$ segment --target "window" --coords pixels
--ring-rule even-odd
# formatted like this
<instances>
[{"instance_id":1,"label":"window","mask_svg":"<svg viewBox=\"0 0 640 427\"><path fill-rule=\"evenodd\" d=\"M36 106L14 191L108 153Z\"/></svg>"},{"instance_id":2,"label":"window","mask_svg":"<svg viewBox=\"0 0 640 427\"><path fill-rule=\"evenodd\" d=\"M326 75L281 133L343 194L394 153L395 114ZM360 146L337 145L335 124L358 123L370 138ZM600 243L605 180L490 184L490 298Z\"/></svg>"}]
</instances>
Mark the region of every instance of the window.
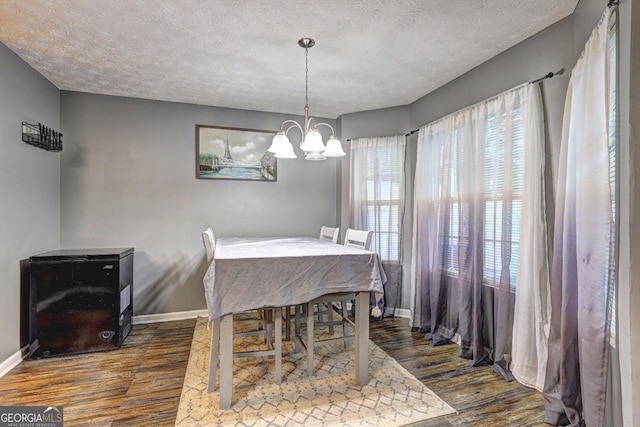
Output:
<instances>
[{"instance_id":1,"label":"window","mask_svg":"<svg viewBox=\"0 0 640 427\"><path fill-rule=\"evenodd\" d=\"M484 212L483 279L485 283L496 286L507 278L501 278L503 266L508 266L510 287L515 288L517 273L519 249L520 224L524 175L524 141L521 108L517 107L510 112L503 111L489 115L485 128L484 151L485 151L484 186L485 193ZM508 141L506 136L508 126L512 127ZM505 180L509 181L511 185L505 185Z\"/></svg>"},{"instance_id":2,"label":"window","mask_svg":"<svg viewBox=\"0 0 640 427\"><path fill-rule=\"evenodd\" d=\"M439 205L440 231L441 246L445 248L445 264L448 274L458 276L472 250L469 246L471 238L472 217L482 218L482 249L483 283L493 286L506 283L514 290L516 284L519 252L520 224L524 178L524 143L522 109L518 104L507 112L503 104L499 111L490 112L484 119L484 132L477 149L482 151L482 182L466 183L465 188L471 188L483 198L478 204L474 194L460 195L461 179L473 180L461 170L464 159L464 128L451 130L449 143L440 151L439 168L444 172L440 179L440 193L444 198ZM479 216L469 212L473 208L483 210ZM508 270L508 277L501 277L505 266Z\"/></svg>"},{"instance_id":3,"label":"window","mask_svg":"<svg viewBox=\"0 0 640 427\"><path fill-rule=\"evenodd\" d=\"M399 261L399 218L402 207L401 189L403 189L404 173L398 162L399 158L387 155L387 146L367 149L367 170L366 174L367 196L366 202L367 206L367 224L376 224L373 229L376 236L372 241L372 250L378 253L383 261Z\"/></svg>"},{"instance_id":4,"label":"window","mask_svg":"<svg viewBox=\"0 0 640 427\"><path fill-rule=\"evenodd\" d=\"M451 143L445 149L440 151L439 164L439 170L444 172L447 176L441 176L439 194L441 194L446 198L439 206L439 221L442 225L440 229L442 233L440 236L441 241L440 245L445 249L444 254L446 258L444 264L449 274L457 276L460 270L459 261L460 223L460 209L458 185L458 140L462 141L464 136L464 129L455 129L451 134Z\"/></svg>"},{"instance_id":5,"label":"window","mask_svg":"<svg viewBox=\"0 0 640 427\"><path fill-rule=\"evenodd\" d=\"M358 228L372 230L373 234L371 250L377 252L383 261L399 262L401 258L401 228L404 203L404 156L405 136L392 137L364 138L352 141L352 163L351 204L352 226Z\"/></svg>"}]
</instances>

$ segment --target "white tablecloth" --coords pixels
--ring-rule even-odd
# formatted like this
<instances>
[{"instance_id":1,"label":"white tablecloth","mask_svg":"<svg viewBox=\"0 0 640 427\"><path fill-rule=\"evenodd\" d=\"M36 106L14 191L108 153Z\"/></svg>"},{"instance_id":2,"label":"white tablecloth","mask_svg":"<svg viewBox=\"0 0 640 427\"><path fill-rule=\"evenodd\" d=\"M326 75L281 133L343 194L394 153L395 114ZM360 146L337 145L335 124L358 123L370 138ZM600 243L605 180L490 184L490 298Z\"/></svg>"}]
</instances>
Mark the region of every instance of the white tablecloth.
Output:
<instances>
[{"instance_id":1,"label":"white tablecloth","mask_svg":"<svg viewBox=\"0 0 640 427\"><path fill-rule=\"evenodd\" d=\"M219 238L216 242L214 257L204 278L205 293L210 321L228 314L265 307L280 307L304 303L326 294L346 292L373 292L379 301L383 295L383 284L386 280L377 253L327 242L314 238Z\"/></svg>"}]
</instances>

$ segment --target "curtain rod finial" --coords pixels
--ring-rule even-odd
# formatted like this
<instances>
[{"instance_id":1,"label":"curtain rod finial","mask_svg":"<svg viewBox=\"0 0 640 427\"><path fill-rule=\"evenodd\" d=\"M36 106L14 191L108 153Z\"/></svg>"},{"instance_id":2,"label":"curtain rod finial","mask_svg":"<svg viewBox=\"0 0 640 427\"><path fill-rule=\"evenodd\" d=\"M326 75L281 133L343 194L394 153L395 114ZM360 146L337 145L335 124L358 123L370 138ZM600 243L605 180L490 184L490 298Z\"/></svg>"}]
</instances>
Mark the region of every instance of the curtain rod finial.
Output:
<instances>
[{"instance_id":1,"label":"curtain rod finial","mask_svg":"<svg viewBox=\"0 0 640 427\"><path fill-rule=\"evenodd\" d=\"M534 80L528 83L537 83L546 79L550 79L554 77L555 76L562 75L566 69L562 68L561 69L555 72L549 72L542 77L538 79Z\"/></svg>"}]
</instances>

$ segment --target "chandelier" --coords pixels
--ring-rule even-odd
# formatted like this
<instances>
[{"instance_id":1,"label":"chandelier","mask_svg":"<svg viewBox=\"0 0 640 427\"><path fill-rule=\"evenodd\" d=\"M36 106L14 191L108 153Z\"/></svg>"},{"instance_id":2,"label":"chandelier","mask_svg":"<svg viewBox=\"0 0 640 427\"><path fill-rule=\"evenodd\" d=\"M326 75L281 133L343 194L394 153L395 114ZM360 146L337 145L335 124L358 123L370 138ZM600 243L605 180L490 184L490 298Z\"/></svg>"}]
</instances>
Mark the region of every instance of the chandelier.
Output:
<instances>
[{"instance_id":1,"label":"chandelier","mask_svg":"<svg viewBox=\"0 0 640 427\"><path fill-rule=\"evenodd\" d=\"M312 117L309 117L308 94L308 49L315 45L315 41L310 38L303 38L298 41L298 46L305 48L305 94L304 121L303 126L293 120L285 120L282 124L279 132L274 137L268 151L274 153L276 158L296 158L297 156L287 135L290 130L296 128L300 131L302 137L301 139L300 148L305 154L305 160L325 160L329 157L340 157L345 155L340 142L336 137L334 128L327 123L316 123ZM316 128L321 126L325 126L331 129L331 135L325 147L321 135Z\"/></svg>"}]
</instances>

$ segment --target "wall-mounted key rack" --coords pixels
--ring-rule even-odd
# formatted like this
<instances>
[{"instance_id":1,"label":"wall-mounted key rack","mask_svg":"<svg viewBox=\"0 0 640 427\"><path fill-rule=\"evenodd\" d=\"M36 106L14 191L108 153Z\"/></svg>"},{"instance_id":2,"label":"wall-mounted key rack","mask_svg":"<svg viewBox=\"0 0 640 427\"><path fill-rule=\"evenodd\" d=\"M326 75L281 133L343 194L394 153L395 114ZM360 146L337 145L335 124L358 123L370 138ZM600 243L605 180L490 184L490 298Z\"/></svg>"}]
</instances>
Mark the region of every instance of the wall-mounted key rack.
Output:
<instances>
[{"instance_id":1,"label":"wall-mounted key rack","mask_svg":"<svg viewBox=\"0 0 640 427\"><path fill-rule=\"evenodd\" d=\"M46 150L49 151L55 151L57 152L62 151L62 133L56 131L46 126L39 123L37 125L28 123L23 121L22 124L22 140L27 143Z\"/></svg>"}]
</instances>

